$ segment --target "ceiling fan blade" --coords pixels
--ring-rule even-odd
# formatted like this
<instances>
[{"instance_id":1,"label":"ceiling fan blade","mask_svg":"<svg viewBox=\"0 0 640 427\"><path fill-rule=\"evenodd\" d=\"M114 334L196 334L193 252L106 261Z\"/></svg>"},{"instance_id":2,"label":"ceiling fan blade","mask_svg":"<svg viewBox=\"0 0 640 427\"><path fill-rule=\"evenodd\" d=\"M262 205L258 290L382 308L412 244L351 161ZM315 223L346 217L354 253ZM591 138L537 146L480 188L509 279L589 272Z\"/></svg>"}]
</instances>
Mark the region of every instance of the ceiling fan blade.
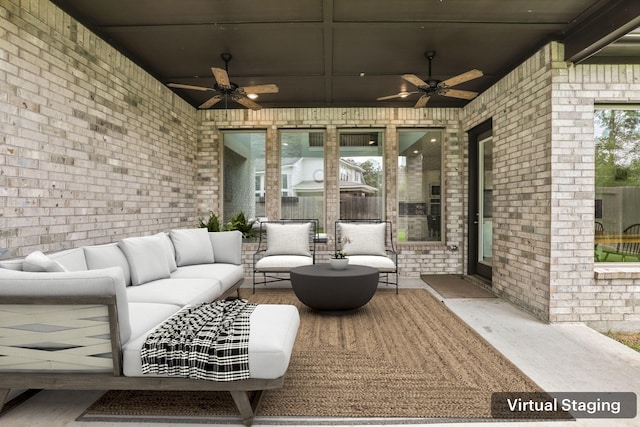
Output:
<instances>
[{"instance_id":1,"label":"ceiling fan blade","mask_svg":"<svg viewBox=\"0 0 640 427\"><path fill-rule=\"evenodd\" d=\"M466 72L462 74L452 77L439 83L438 87L451 87L474 79L483 76L483 72L475 69Z\"/></svg>"},{"instance_id":2,"label":"ceiling fan blade","mask_svg":"<svg viewBox=\"0 0 640 427\"><path fill-rule=\"evenodd\" d=\"M425 107L430 98L430 96L426 95L424 95L420 97L414 106L414 108L420 108Z\"/></svg>"},{"instance_id":3,"label":"ceiling fan blade","mask_svg":"<svg viewBox=\"0 0 640 427\"><path fill-rule=\"evenodd\" d=\"M205 87L188 85L184 84L170 83L166 85L173 88L188 89L202 91L212 91L215 89Z\"/></svg>"},{"instance_id":4,"label":"ceiling fan blade","mask_svg":"<svg viewBox=\"0 0 640 427\"><path fill-rule=\"evenodd\" d=\"M228 75L228 73L223 69L212 67L211 69L213 74L216 81L219 86L226 89L230 89L231 88L231 84Z\"/></svg>"},{"instance_id":5,"label":"ceiling fan blade","mask_svg":"<svg viewBox=\"0 0 640 427\"><path fill-rule=\"evenodd\" d=\"M423 87L428 86L428 84L414 74L405 74L400 77L417 87Z\"/></svg>"},{"instance_id":6,"label":"ceiling fan blade","mask_svg":"<svg viewBox=\"0 0 640 427\"><path fill-rule=\"evenodd\" d=\"M476 97L479 94L476 92L461 90L451 89L447 89L443 91L442 95L444 96L465 99L470 100Z\"/></svg>"},{"instance_id":7,"label":"ceiling fan blade","mask_svg":"<svg viewBox=\"0 0 640 427\"><path fill-rule=\"evenodd\" d=\"M396 98L399 98L403 96L400 94L394 94L396 95L392 95L380 97L379 97L375 99L379 101L392 99Z\"/></svg>"},{"instance_id":8,"label":"ceiling fan blade","mask_svg":"<svg viewBox=\"0 0 640 427\"><path fill-rule=\"evenodd\" d=\"M215 95L206 101L197 108L204 109L206 109L211 107L220 101L223 97L222 95Z\"/></svg>"},{"instance_id":9,"label":"ceiling fan blade","mask_svg":"<svg viewBox=\"0 0 640 427\"><path fill-rule=\"evenodd\" d=\"M247 86L240 88L246 93L261 94L278 93L279 89L277 85L273 84L266 84L264 85Z\"/></svg>"},{"instance_id":10,"label":"ceiling fan blade","mask_svg":"<svg viewBox=\"0 0 640 427\"><path fill-rule=\"evenodd\" d=\"M262 107L258 104L251 100L243 96L232 97L238 103L244 106L253 110L260 110Z\"/></svg>"},{"instance_id":11,"label":"ceiling fan blade","mask_svg":"<svg viewBox=\"0 0 640 427\"><path fill-rule=\"evenodd\" d=\"M401 92L397 94L393 95L385 96L377 98L376 100L387 100L397 98L404 98L409 96L410 95L418 93L420 93L416 91L412 91L414 92Z\"/></svg>"}]
</instances>

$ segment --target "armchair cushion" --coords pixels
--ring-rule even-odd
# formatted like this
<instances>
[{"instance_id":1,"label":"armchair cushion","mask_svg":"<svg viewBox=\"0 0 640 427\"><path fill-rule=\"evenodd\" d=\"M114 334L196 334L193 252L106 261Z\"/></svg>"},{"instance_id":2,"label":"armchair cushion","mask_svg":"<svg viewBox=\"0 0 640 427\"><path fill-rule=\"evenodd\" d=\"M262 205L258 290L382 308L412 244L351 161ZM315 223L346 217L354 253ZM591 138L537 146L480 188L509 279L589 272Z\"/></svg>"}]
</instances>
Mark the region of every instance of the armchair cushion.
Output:
<instances>
[{"instance_id":1,"label":"armchair cushion","mask_svg":"<svg viewBox=\"0 0 640 427\"><path fill-rule=\"evenodd\" d=\"M353 255L369 255L386 256L385 243L386 223L372 224L361 224L339 223L341 237L348 240L343 244L342 251L347 253L350 257Z\"/></svg>"},{"instance_id":2,"label":"armchair cushion","mask_svg":"<svg viewBox=\"0 0 640 427\"><path fill-rule=\"evenodd\" d=\"M170 231L170 236L176 251L176 262L178 267L187 265L215 263L213 248L206 228L194 228L192 229L175 229Z\"/></svg>"},{"instance_id":3,"label":"armchair cushion","mask_svg":"<svg viewBox=\"0 0 640 427\"><path fill-rule=\"evenodd\" d=\"M349 265L360 265L375 268L382 272L394 272L396 269L396 265L391 259L386 256L372 255L359 255L355 256L349 255Z\"/></svg>"},{"instance_id":4,"label":"armchair cushion","mask_svg":"<svg viewBox=\"0 0 640 427\"><path fill-rule=\"evenodd\" d=\"M256 271L261 271L266 272L270 271L275 272L284 272L289 271L293 268L313 264L313 260L311 256L289 255L275 255L273 256L267 256L262 258L256 262L255 267Z\"/></svg>"},{"instance_id":5,"label":"armchair cushion","mask_svg":"<svg viewBox=\"0 0 640 427\"><path fill-rule=\"evenodd\" d=\"M267 234L267 249L265 253L266 256L283 255L295 255L311 257L309 245L309 235L311 228L311 223L304 223L302 224L266 224Z\"/></svg>"}]
</instances>

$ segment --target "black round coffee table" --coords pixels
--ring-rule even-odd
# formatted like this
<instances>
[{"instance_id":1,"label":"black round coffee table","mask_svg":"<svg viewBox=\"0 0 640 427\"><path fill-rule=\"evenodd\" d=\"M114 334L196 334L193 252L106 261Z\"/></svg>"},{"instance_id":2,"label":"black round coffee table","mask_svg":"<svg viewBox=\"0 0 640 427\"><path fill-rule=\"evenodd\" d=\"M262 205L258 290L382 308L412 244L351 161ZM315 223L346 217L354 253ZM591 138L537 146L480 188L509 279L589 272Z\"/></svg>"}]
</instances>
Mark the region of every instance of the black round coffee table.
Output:
<instances>
[{"instance_id":1,"label":"black round coffee table","mask_svg":"<svg viewBox=\"0 0 640 427\"><path fill-rule=\"evenodd\" d=\"M291 281L294 292L299 300L306 305L314 309L334 311L356 309L368 303L377 290L379 275L378 269L364 266L352 265L343 270L333 270L329 264L315 264L294 268L290 272Z\"/></svg>"}]
</instances>

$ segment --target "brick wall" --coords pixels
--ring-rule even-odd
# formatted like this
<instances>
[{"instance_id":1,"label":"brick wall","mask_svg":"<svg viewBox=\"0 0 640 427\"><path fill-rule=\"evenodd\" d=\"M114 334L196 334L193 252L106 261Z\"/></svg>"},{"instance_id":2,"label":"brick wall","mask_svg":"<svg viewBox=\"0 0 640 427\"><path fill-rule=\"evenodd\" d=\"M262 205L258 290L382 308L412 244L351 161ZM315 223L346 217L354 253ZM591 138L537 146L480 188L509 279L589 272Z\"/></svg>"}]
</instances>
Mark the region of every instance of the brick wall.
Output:
<instances>
[{"instance_id":1,"label":"brick wall","mask_svg":"<svg viewBox=\"0 0 640 427\"><path fill-rule=\"evenodd\" d=\"M93 243L110 242L129 235L140 235L195 223L197 190L193 165L196 159L197 118L193 108L174 95L167 88L46 0L5 0L0 5L0 196L0 259L24 255L34 250L51 251Z\"/></svg>"}]
</instances>

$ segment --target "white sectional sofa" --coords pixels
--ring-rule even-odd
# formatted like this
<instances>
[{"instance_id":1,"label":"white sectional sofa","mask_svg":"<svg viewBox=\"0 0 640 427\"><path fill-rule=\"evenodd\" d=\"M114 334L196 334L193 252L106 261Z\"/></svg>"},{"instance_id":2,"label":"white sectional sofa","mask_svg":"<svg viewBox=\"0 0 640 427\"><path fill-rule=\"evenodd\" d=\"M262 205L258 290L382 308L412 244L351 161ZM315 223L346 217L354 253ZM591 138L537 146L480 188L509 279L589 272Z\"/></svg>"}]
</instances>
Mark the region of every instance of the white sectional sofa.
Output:
<instances>
[{"instance_id":1,"label":"white sectional sofa","mask_svg":"<svg viewBox=\"0 0 640 427\"><path fill-rule=\"evenodd\" d=\"M250 380L220 382L148 375L142 373L140 353L146 337L169 317L185 307L231 296L244 280L241 232L212 232L199 228L174 230L156 235L123 239L116 243L83 247L45 255L37 251L22 259L0 261L0 409L4 404L11 389L123 389L230 390L246 425L251 424L265 390L282 386L299 325L299 316L296 307L287 305L257 305L250 317L249 352Z\"/></svg>"}]
</instances>

